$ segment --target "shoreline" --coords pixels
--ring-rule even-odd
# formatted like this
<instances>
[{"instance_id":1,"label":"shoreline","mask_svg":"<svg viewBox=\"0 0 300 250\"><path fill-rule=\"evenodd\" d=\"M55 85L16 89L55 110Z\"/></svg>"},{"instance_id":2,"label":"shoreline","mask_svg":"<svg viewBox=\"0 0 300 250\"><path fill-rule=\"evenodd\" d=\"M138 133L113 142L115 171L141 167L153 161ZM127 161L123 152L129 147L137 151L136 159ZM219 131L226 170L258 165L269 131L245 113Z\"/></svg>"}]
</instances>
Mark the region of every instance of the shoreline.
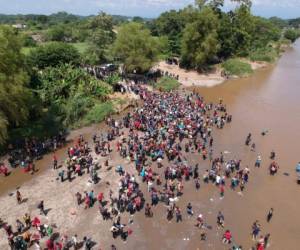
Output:
<instances>
[{"instance_id":1,"label":"shoreline","mask_svg":"<svg viewBox=\"0 0 300 250\"><path fill-rule=\"evenodd\" d=\"M246 61L251 64L251 66L254 72L249 76L233 76L227 77L221 76L221 71L217 69L217 73L212 74L201 74L195 71L182 69L175 65L169 65L164 62L159 62L171 69L178 69L186 74L191 74L202 79L195 83L197 84L191 84L190 80L181 82L179 78L180 85L179 89L188 91L192 88L210 88L226 83L226 81L234 79L236 80L249 77L254 74L259 70L266 69L276 64L281 56L281 54L274 63L260 62L254 62ZM134 104L140 100L132 93L127 93L123 94L115 93L110 96L110 100L115 103L115 111L112 115L112 117L118 117L123 114L127 110L134 106ZM63 147L58 149L56 152L60 155L63 150L71 144L75 138L79 136L81 133L85 134L85 131L93 129L106 127L105 124L105 120L98 123L93 123L89 125L70 129L70 133L67 138L67 143ZM47 171L46 167L39 166L39 163L45 158L50 159L54 152L49 152L43 156L42 160L35 161L38 167L37 170L38 170L33 176L28 174L23 173L15 173L21 171L20 167L14 168L8 167L11 172L7 179L12 175L23 176L23 177L27 175L27 177L21 179L20 184L22 185L26 184L32 180L35 176L39 176ZM5 189L1 188L0 194L0 198L14 189L9 184L9 188ZM1 161L7 162L7 154L1 157ZM144 86L151 91L155 91L147 85ZM0 188L3 183L0 179ZM122 103L123 100L126 103ZM65 156L64 152L62 152Z\"/></svg>"},{"instance_id":2,"label":"shoreline","mask_svg":"<svg viewBox=\"0 0 300 250\"><path fill-rule=\"evenodd\" d=\"M281 55L279 55L277 59L272 63L261 61L251 61L245 58L240 58L240 60L246 62L252 66L253 73L249 75L239 76L233 75L227 76L227 77L223 75L223 69L221 69L220 65L216 65L213 72L204 73L200 73L194 70L188 70L181 68L177 65L172 64L172 65L168 64L162 60L154 66L153 69L158 69L168 73L179 77L177 81L181 84L180 88L201 87L206 87L210 88L224 83L228 80L245 78L249 77L257 72L257 71L271 67L276 64L279 59L280 59Z\"/></svg>"}]
</instances>

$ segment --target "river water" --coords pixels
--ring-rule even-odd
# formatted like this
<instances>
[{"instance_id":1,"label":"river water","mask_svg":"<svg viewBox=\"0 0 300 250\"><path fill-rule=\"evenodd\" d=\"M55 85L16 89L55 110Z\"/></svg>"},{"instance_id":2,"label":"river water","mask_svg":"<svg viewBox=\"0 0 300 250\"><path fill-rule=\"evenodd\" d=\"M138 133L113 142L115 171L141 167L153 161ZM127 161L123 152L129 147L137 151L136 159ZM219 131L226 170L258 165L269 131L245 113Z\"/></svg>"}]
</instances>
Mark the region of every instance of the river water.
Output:
<instances>
[{"instance_id":1,"label":"river water","mask_svg":"<svg viewBox=\"0 0 300 250\"><path fill-rule=\"evenodd\" d=\"M235 243L243 245L244 249L249 249L256 243L251 240L251 224L258 219L262 227L262 234L271 233L269 249L280 250L288 249L293 250L300 249L300 213L299 209L300 201L300 187L296 182L295 166L300 159L300 149L299 145L300 131L300 40L292 48L287 50L275 66L260 70L248 78L232 80L212 88L200 88L194 89L204 96L207 101L218 101L221 97L227 105L228 112L233 115L233 122L224 129L214 132L215 146L215 153L227 151L226 159L242 159L242 167L249 166L251 172L250 177L250 182L246 187L243 195L239 195L236 191L226 190L224 199L219 199L219 190L212 186L202 184L200 190L196 191L192 182L185 184L184 194L178 204L183 212L183 222L178 224L174 220L168 224L166 218L166 209L160 206L154 209L154 218L146 219L143 213L135 215L132 235L126 244L117 241L118 249L229 249L221 243L222 231L216 228L216 217L218 211L222 211L225 216L225 228L231 229ZM194 227L195 219L185 217L185 208L188 202L193 203L193 209L196 214L202 213L207 224L212 226L207 231L207 239L204 243L200 241L200 230ZM18 172L6 179L0 178L0 194L15 187L31 178ZM270 176L268 172L270 161L269 156L272 149L276 152L276 160L281 168L276 176ZM253 140L256 144L256 152L251 152L244 144L246 136L251 131ZM47 167L51 161L51 156L47 156L37 164L42 169ZM271 223L266 223L266 215L270 207L274 207L274 215ZM258 152L262 157L262 167L258 169L253 168ZM91 137L95 128L93 127L79 132ZM200 163L201 173L208 167L208 163ZM269 130L266 136L261 136L261 131L265 129ZM66 150L61 150L57 155L62 156ZM191 164L195 164L197 159L191 158Z\"/></svg>"},{"instance_id":2,"label":"river water","mask_svg":"<svg viewBox=\"0 0 300 250\"><path fill-rule=\"evenodd\" d=\"M220 85L210 88L200 88L194 89L204 96L207 101L218 101L221 97L227 105L228 110L233 116L233 122L223 130L215 132L216 146L215 152L228 151L227 159L242 159L242 166L250 166L250 182L246 187L243 197L232 190L226 190L224 199L220 200L218 190L202 184L200 191L196 192L192 183L185 186L184 194L179 202L179 206L184 212L187 203L191 201L195 213L203 213L205 219L212 228L207 230L207 242L200 242L200 231L194 227L195 219L185 217L183 223L167 222L165 210L158 209L154 211L155 219L148 220L139 215L138 233L131 248L156 249L229 249L221 243L222 232L216 228L216 216L219 210L225 214L225 228L232 230L235 244L241 244L245 249L249 249L256 244L251 239L251 225L255 220L259 220L264 235L270 233L270 249L279 250L289 249L294 250L300 249L300 187L296 182L295 166L300 159L300 63L300 41L298 40L293 48L287 50L275 66L261 70L248 78L232 80ZM269 157L272 150L276 151L276 160L281 168L277 176L269 176L268 168L271 161ZM251 152L244 144L248 132L252 133L253 140L256 144L256 152ZM262 155L262 167L258 169L253 168L258 153ZM274 216L270 223L266 223L266 215L271 207L274 208ZM267 135L262 137L261 132L265 129L269 130ZM209 166L200 164L202 171ZM192 159L192 163L197 161Z\"/></svg>"}]
</instances>

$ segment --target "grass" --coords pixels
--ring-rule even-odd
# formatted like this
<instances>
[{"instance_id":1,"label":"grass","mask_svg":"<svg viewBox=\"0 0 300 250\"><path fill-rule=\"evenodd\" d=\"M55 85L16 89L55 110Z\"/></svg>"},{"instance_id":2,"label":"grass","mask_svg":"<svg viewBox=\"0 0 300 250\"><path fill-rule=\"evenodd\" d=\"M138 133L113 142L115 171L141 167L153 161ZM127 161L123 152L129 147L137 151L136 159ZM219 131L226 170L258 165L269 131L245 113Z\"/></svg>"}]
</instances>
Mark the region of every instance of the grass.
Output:
<instances>
[{"instance_id":1,"label":"grass","mask_svg":"<svg viewBox=\"0 0 300 250\"><path fill-rule=\"evenodd\" d=\"M155 88L161 91L165 92L169 92L171 91L179 88L180 84L176 79L168 77L163 77L158 81L159 82L155 84Z\"/></svg>"},{"instance_id":2,"label":"grass","mask_svg":"<svg viewBox=\"0 0 300 250\"><path fill-rule=\"evenodd\" d=\"M253 71L250 64L246 62L244 62L238 59L230 59L228 60L222 64L226 74L232 76L247 76L253 73Z\"/></svg>"},{"instance_id":3,"label":"grass","mask_svg":"<svg viewBox=\"0 0 300 250\"><path fill-rule=\"evenodd\" d=\"M34 50L34 47L24 47L21 49L21 53L22 53L27 56L27 54L28 56L33 48Z\"/></svg>"},{"instance_id":4,"label":"grass","mask_svg":"<svg viewBox=\"0 0 300 250\"><path fill-rule=\"evenodd\" d=\"M84 42L79 42L77 43L67 43L71 45L72 45L77 49L80 54L84 54L86 51L88 47L88 43ZM37 48L35 47L23 47L21 51L24 55L29 55L29 53L30 53L32 49ZM45 45L52 42L45 42L38 45L39 46Z\"/></svg>"},{"instance_id":5,"label":"grass","mask_svg":"<svg viewBox=\"0 0 300 250\"><path fill-rule=\"evenodd\" d=\"M266 49L262 49L254 51L250 53L249 58L252 61L258 61L271 63L275 61L278 57L278 53L275 48L264 48Z\"/></svg>"},{"instance_id":6,"label":"grass","mask_svg":"<svg viewBox=\"0 0 300 250\"><path fill-rule=\"evenodd\" d=\"M88 43L84 42L80 42L76 43L69 43L72 45L78 50L80 54L84 54L86 51L88 47Z\"/></svg>"},{"instance_id":7,"label":"grass","mask_svg":"<svg viewBox=\"0 0 300 250\"><path fill-rule=\"evenodd\" d=\"M107 117L115 112L112 102L108 101L109 102L99 103L97 104L93 107L91 109L84 117L82 121L80 123L85 126L94 123L98 123L102 121Z\"/></svg>"}]
</instances>

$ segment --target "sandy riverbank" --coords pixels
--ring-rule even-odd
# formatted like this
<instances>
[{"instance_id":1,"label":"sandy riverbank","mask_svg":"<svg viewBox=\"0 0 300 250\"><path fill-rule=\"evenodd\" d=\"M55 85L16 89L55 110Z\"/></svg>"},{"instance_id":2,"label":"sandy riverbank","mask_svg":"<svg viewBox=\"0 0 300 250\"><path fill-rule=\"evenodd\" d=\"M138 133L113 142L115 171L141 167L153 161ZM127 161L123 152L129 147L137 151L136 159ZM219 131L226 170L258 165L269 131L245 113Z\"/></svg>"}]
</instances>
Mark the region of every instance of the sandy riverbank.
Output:
<instances>
[{"instance_id":1,"label":"sandy riverbank","mask_svg":"<svg viewBox=\"0 0 300 250\"><path fill-rule=\"evenodd\" d=\"M164 61L160 61L153 69L159 69L163 71L174 75L179 76L179 81L182 85L182 86L187 88L190 87L213 87L220 84L224 83L224 82L229 79L222 74L222 69L219 65L215 66L215 70L211 72L205 73L200 73L194 70L188 70L181 68L177 65L173 64L172 65L168 64ZM265 62L254 62L244 59L243 60L250 64L253 71L268 67L270 65ZM233 76L232 76L232 78L238 78Z\"/></svg>"},{"instance_id":2,"label":"sandy riverbank","mask_svg":"<svg viewBox=\"0 0 300 250\"><path fill-rule=\"evenodd\" d=\"M15 220L18 219L22 220L24 213L29 213L32 219L37 215L41 220L42 224L52 225L53 229L61 235L66 235L70 236L77 234L80 241L85 235L93 238L97 243L94 249L103 249L103 242L107 243L111 242L111 232L109 231L112 221L103 221L99 212L97 203L93 208L85 210L83 204L78 207L75 196L76 192L90 191L94 190L96 196L99 192L103 192L105 198L109 198L109 190L118 190L118 181L120 177L115 171L115 166L122 165L127 172L134 173L134 168L131 167L131 162L125 160L115 151L106 157L98 156L92 151L94 162L101 166L97 173L101 180L95 185L89 181L89 174L85 173L80 177L76 176L72 182L64 181L62 184L58 178L58 170L53 170L49 165L50 159L46 158L38 162L49 166L41 173L22 185L6 192L0 198L1 209L0 212L0 218L12 225L15 231ZM4 229L0 231L0 250L9 249ZM45 200L45 210L48 211L47 216L40 215L37 206L40 200ZM16 201L16 191L18 188L26 202L18 205ZM104 160L109 159L109 167L104 167ZM61 155L59 159L59 163L63 163L65 156ZM92 147L91 136L86 138L89 142ZM110 145L115 149L117 140ZM45 243L43 239L40 244L45 247ZM129 218L125 214L125 220ZM109 248L106 244L104 249ZM15 171L22 171L19 168ZM95 127L95 133L98 128Z\"/></svg>"}]
</instances>

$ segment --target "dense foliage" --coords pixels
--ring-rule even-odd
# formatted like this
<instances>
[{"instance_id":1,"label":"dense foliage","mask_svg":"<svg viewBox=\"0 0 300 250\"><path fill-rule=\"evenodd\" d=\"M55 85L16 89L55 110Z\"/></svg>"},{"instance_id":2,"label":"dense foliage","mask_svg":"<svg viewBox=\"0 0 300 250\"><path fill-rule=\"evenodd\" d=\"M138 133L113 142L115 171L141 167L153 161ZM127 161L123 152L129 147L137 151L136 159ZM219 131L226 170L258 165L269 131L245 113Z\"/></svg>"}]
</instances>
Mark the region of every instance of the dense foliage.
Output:
<instances>
[{"instance_id":1,"label":"dense foliage","mask_svg":"<svg viewBox=\"0 0 300 250\"><path fill-rule=\"evenodd\" d=\"M54 43L49 43L45 45L37 47L38 48L33 49L28 57L28 61L30 65L39 69L43 69L47 67L53 66L54 67L60 64L68 63L77 64L80 62L80 56L78 51L71 45L65 43L53 42Z\"/></svg>"},{"instance_id":2,"label":"dense foliage","mask_svg":"<svg viewBox=\"0 0 300 250\"><path fill-rule=\"evenodd\" d=\"M130 72L143 73L148 71L152 67L154 62L156 62L158 54L159 48L159 41L151 36L149 29L144 28L142 24L133 22L121 26L118 32L117 37L113 49L115 57L122 61L124 63L124 67L125 72Z\"/></svg>"},{"instance_id":3,"label":"dense foliage","mask_svg":"<svg viewBox=\"0 0 300 250\"><path fill-rule=\"evenodd\" d=\"M284 37L292 42L295 42L300 36L300 31L292 28L293 29L287 29L284 33Z\"/></svg>"},{"instance_id":4,"label":"dense foliage","mask_svg":"<svg viewBox=\"0 0 300 250\"><path fill-rule=\"evenodd\" d=\"M17 126L28 118L29 112L29 106L31 102L31 95L30 90L26 87L29 79L24 66L24 59L21 50L22 43L19 37L15 34L13 30L7 27L3 26L0 29L0 53L1 57L0 70L0 144L4 143L7 138L8 132L8 128L11 127Z\"/></svg>"},{"instance_id":5,"label":"dense foliage","mask_svg":"<svg viewBox=\"0 0 300 250\"><path fill-rule=\"evenodd\" d=\"M37 91L45 107L57 106L60 110L59 115L61 115L63 121L67 126L75 122L81 117L98 102L106 101L108 94L112 93L112 87L106 83L95 78L82 69L67 64L56 67L49 67L39 73L39 77L40 85Z\"/></svg>"},{"instance_id":6,"label":"dense foliage","mask_svg":"<svg viewBox=\"0 0 300 250\"><path fill-rule=\"evenodd\" d=\"M223 63L223 67L225 71L226 75L231 76L247 76L253 72L253 71L250 64L246 62L242 61L238 59L230 59Z\"/></svg>"},{"instance_id":7,"label":"dense foliage","mask_svg":"<svg viewBox=\"0 0 300 250\"><path fill-rule=\"evenodd\" d=\"M93 18L89 21L88 25L90 32L89 36L88 41L89 46L86 55L86 62L94 64L99 64L107 61L109 56L108 48L113 42L115 38L115 34L113 30L113 21L112 17L104 13L100 13L99 15Z\"/></svg>"},{"instance_id":8,"label":"dense foliage","mask_svg":"<svg viewBox=\"0 0 300 250\"><path fill-rule=\"evenodd\" d=\"M180 85L178 81L176 79L168 77L164 76L166 77L162 77L155 85L155 88L161 91L168 92L178 89Z\"/></svg>"},{"instance_id":9,"label":"dense foliage","mask_svg":"<svg viewBox=\"0 0 300 250\"><path fill-rule=\"evenodd\" d=\"M202 67L210 61L216 54L219 49L218 37L217 33L218 27L218 20L216 15L211 8L205 7L198 13L195 19L192 23L187 24L186 28L184 29L182 42L181 65L192 68L198 69Z\"/></svg>"}]
</instances>

